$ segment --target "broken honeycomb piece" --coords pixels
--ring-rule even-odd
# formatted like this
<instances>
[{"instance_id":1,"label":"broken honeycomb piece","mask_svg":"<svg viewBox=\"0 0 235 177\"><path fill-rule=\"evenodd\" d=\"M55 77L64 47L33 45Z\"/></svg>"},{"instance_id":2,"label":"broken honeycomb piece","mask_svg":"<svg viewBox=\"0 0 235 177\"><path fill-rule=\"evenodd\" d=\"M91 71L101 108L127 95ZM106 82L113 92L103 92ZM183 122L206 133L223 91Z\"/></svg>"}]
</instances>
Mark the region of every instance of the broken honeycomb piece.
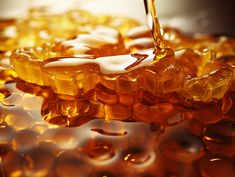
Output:
<instances>
[{"instance_id":1,"label":"broken honeycomb piece","mask_svg":"<svg viewBox=\"0 0 235 177\"><path fill-rule=\"evenodd\" d=\"M205 102L210 101L214 99L219 99L223 98L225 94L229 89L231 82L233 78L233 71L227 68L220 68L222 69L213 72L207 75L191 79L186 81L184 85L184 90L186 93L187 97L193 98L193 100L198 101L203 101Z\"/></svg>"},{"instance_id":2,"label":"broken honeycomb piece","mask_svg":"<svg viewBox=\"0 0 235 177\"><path fill-rule=\"evenodd\" d=\"M123 39L119 32L113 29L109 28L98 28L89 34L83 34L79 35L76 39L54 44L45 44L41 47L27 48L18 49L14 51L10 58L11 63L19 78L28 82L44 86L48 85L47 76L46 78L40 68L42 61L46 60L50 58L61 56L83 56L83 55L91 57L95 57L101 55L101 54L108 55L120 53L126 53L125 44L124 46Z\"/></svg>"},{"instance_id":3,"label":"broken honeycomb piece","mask_svg":"<svg viewBox=\"0 0 235 177\"><path fill-rule=\"evenodd\" d=\"M186 75L186 79L183 88L183 95L188 98L192 99L196 101L201 101L208 102L214 99L221 99L229 89L234 78L233 70L231 66L225 62L223 62L216 58L213 51L205 50L201 52L196 50L185 49L177 52L176 60L179 65L183 67L184 72Z\"/></svg>"},{"instance_id":4,"label":"broken honeycomb piece","mask_svg":"<svg viewBox=\"0 0 235 177\"><path fill-rule=\"evenodd\" d=\"M98 102L94 102L82 99L78 100L63 100L58 98L58 99L54 98L54 99L45 100L42 106L41 114L42 114L43 119L52 124L56 124L57 125L74 127L77 126L84 124L86 122L95 118L104 118L104 106L102 103Z\"/></svg>"},{"instance_id":5,"label":"broken honeycomb piece","mask_svg":"<svg viewBox=\"0 0 235 177\"><path fill-rule=\"evenodd\" d=\"M18 49L14 51L10 58L11 63L13 67L19 78L23 80L28 82L33 83L40 85L48 85L46 80L45 80L43 75L44 75L41 71L40 66L43 60L47 59L48 58L56 56L56 54L50 51L50 46L49 48L46 44L44 47L26 48Z\"/></svg>"},{"instance_id":6,"label":"broken honeycomb piece","mask_svg":"<svg viewBox=\"0 0 235 177\"><path fill-rule=\"evenodd\" d=\"M68 95L81 97L91 90L96 88L96 85L101 85L107 88L107 90L111 90L118 94L135 94L140 88L155 94L165 93L177 91L182 84L182 74L178 66L174 63L173 54L171 50L166 51L163 59L156 59L154 52L154 50L148 50L141 53L130 55L122 55L107 57L99 57L95 59L70 57L69 59L64 57L45 60L42 64L42 70L46 75L50 86L51 86L55 93L63 95ZM176 77L178 79L172 79Z\"/></svg>"},{"instance_id":7,"label":"broken honeycomb piece","mask_svg":"<svg viewBox=\"0 0 235 177\"><path fill-rule=\"evenodd\" d=\"M218 58L228 56L234 56L235 54L235 39L224 36L216 37L212 35L207 34L201 35L203 34L186 35L180 31L176 29L168 27L166 27L162 30L164 30L163 37L167 46L175 50L184 49L201 50L206 49L211 50L216 52L216 58Z\"/></svg>"}]
</instances>

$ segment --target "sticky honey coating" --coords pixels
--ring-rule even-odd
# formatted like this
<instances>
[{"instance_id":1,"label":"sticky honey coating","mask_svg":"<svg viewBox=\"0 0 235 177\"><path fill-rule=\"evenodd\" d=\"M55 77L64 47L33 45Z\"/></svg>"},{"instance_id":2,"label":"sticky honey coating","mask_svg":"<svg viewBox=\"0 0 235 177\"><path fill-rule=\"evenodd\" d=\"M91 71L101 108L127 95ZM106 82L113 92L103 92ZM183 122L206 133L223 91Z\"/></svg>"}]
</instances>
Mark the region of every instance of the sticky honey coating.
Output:
<instances>
[{"instance_id":1,"label":"sticky honey coating","mask_svg":"<svg viewBox=\"0 0 235 177\"><path fill-rule=\"evenodd\" d=\"M72 39L63 41L39 48L30 48L16 50L11 57L11 62L16 72L21 79L31 83L52 87L55 93L69 96L80 97L96 87L96 85L101 85L112 91L117 92L117 95L122 94L130 94L134 95L140 89L156 94L175 92L187 98L196 101L203 101L207 102L216 99L221 99L234 83L234 63L224 61L223 57L231 57L235 54L232 53L234 39L224 39L220 46L216 41L221 40L211 36L193 37L188 37L181 34L176 35L176 30L166 28L164 36L166 45L173 48L175 51L167 48L157 53L152 49L148 49L153 47L149 32L145 27L140 26L130 29L124 37L117 31L111 28L105 27L100 27L95 29L88 34L81 34ZM30 74L25 74L23 67L30 68L27 70ZM209 45L209 48L205 48L205 43ZM146 39L150 41L146 45ZM21 66L23 60L25 65ZM226 52L222 53L223 48ZM174 41L178 41L177 45Z\"/></svg>"},{"instance_id":2,"label":"sticky honey coating","mask_svg":"<svg viewBox=\"0 0 235 177\"><path fill-rule=\"evenodd\" d=\"M46 39L36 38L38 31L25 31L26 35L17 38L18 44L14 38L1 38L0 65L0 176L19 177L70 177L74 176L91 177L174 177L235 177L234 159L235 153L235 82L234 78L235 68L234 39L226 37L200 36L187 36L175 29L165 27L163 36L165 49L155 51L150 32L145 26L137 26L137 22L124 18L114 18L109 16L95 17L83 11L73 11L63 14L61 19L57 16L42 16L41 11L32 11L33 18L24 23L26 27L30 22L36 22L37 30L41 28L49 17L60 23L63 21L69 28L61 30L54 26L49 28L55 30L50 32L53 37ZM70 18L72 13L83 25L79 31L65 18ZM3 30L16 22L10 21L1 25ZM105 26L97 26L89 19L94 19ZM11 50L20 47L24 47L15 50L11 55ZM64 32L67 39L62 39Z\"/></svg>"},{"instance_id":3,"label":"sticky honey coating","mask_svg":"<svg viewBox=\"0 0 235 177\"><path fill-rule=\"evenodd\" d=\"M41 112L44 120L53 124L59 124L65 126L72 126L79 125L94 118L99 118L109 120L130 120L162 122L164 124L169 124L167 120L173 116L178 114L178 108L175 107L175 102L164 101L159 103L162 95L170 96L177 100L189 100L193 102L206 103L218 102L228 93L234 90L234 69L233 54L234 40L231 38L218 38L210 36L187 36L172 28L165 28L163 36L165 48L161 50L155 51L151 35L147 27L143 26L138 26L131 28L124 34L113 28L109 27L99 26L87 32L81 33L71 38L57 42L51 43L46 43L40 47L24 48L15 50L10 58L11 63L15 71L20 79L30 83L48 87L57 95L51 99L45 99ZM187 116L193 116L189 112ZM149 115L155 115L150 118ZM205 45L209 45L208 49Z\"/></svg>"}]
</instances>

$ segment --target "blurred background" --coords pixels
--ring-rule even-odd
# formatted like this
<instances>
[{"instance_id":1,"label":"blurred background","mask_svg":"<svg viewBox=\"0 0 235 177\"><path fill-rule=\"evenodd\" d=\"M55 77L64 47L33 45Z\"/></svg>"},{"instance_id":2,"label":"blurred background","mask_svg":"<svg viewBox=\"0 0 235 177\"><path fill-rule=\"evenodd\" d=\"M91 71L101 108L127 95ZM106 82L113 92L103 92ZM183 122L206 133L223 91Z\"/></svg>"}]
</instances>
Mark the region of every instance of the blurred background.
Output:
<instances>
[{"instance_id":1,"label":"blurred background","mask_svg":"<svg viewBox=\"0 0 235 177\"><path fill-rule=\"evenodd\" d=\"M224 35L235 36L235 0L197 0L158 0L157 9L161 24L179 28L184 32L195 33L199 32L202 33L211 33L217 35ZM128 16L136 19L142 23L146 23L146 19L143 0L74 0L0 0L0 20L16 18L21 18L27 15L27 9L34 7L42 7L46 6L50 9L51 13L59 13L67 10L71 8L82 8L87 9L95 13L111 14L115 15Z\"/></svg>"}]
</instances>

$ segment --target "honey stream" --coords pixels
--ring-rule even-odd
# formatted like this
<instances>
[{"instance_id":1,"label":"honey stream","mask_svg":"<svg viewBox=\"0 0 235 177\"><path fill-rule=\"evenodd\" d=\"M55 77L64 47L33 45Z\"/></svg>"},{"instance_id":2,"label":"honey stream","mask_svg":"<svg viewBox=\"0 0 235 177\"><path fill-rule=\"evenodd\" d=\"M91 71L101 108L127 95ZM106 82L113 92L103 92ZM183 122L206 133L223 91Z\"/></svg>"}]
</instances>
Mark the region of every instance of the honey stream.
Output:
<instances>
[{"instance_id":1,"label":"honey stream","mask_svg":"<svg viewBox=\"0 0 235 177\"><path fill-rule=\"evenodd\" d=\"M5 37L1 30L2 25L0 21L0 177L187 177L235 177L235 53L235 40L227 37L216 38L211 36L188 37L179 31L172 28L161 28L156 13L156 0L144 0L146 11L152 31L152 37L147 26L139 26L137 22L127 19L106 16L96 17L88 13L80 10L67 12L58 16L35 18L32 13L27 21L17 22L19 26L12 26L20 31L13 40L11 36ZM42 38L37 34L45 33L46 28L48 32L46 39ZM60 42L54 42L58 37L64 37ZM31 24L38 24L37 29L32 28ZM16 49L9 60L9 53ZM155 42L155 51L153 46L152 38ZM40 46L46 42L51 44ZM101 21L104 27L100 27Z\"/></svg>"},{"instance_id":2,"label":"honey stream","mask_svg":"<svg viewBox=\"0 0 235 177\"><path fill-rule=\"evenodd\" d=\"M155 0L144 0L144 3L147 17L147 21L150 28L152 30L152 34L156 48L164 48L163 39L162 39L160 23L159 22L156 10L156 5L157 1Z\"/></svg>"}]
</instances>

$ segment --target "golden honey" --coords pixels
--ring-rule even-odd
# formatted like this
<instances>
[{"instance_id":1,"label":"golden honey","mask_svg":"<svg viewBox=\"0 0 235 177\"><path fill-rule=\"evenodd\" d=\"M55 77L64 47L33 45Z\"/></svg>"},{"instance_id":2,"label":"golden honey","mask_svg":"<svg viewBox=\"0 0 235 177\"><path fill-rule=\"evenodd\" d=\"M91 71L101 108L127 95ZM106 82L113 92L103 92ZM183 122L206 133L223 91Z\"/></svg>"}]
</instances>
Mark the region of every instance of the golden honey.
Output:
<instances>
[{"instance_id":1,"label":"golden honey","mask_svg":"<svg viewBox=\"0 0 235 177\"><path fill-rule=\"evenodd\" d=\"M151 0L145 2L148 9L147 13L153 15L153 38L148 28L129 18L108 16L95 16L83 10L72 10L59 15L49 15L39 9L32 9L28 18L22 20L0 23L0 88L0 176L7 177L156 177L235 177L234 157L235 153L235 93L235 39L227 37L216 37L209 35L196 35L188 36L175 29L166 27L161 30ZM57 24L61 24L61 28L57 28Z\"/></svg>"}]
</instances>

